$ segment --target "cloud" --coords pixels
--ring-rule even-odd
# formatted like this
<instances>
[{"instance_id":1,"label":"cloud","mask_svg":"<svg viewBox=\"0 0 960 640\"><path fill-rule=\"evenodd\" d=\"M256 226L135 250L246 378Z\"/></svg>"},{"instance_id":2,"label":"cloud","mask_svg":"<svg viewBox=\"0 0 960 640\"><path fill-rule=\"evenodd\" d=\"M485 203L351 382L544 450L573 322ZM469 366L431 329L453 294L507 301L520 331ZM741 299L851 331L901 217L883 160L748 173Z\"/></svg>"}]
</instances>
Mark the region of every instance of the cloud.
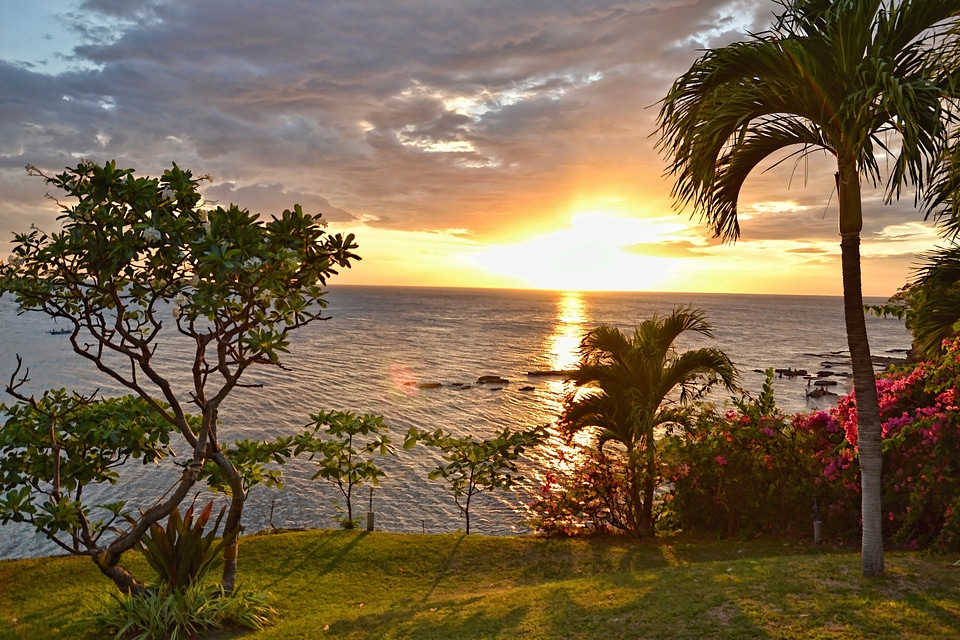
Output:
<instances>
[{"instance_id":1,"label":"cloud","mask_svg":"<svg viewBox=\"0 0 960 640\"><path fill-rule=\"evenodd\" d=\"M27 162L55 172L84 158L110 160L155 176L173 163L215 177L208 196L271 214L298 202L345 224L356 222L385 231L420 233L458 228L478 243L505 242L563 227L585 199L610 194L632 205L630 214L645 218L671 214L670 185L663 177L665 163L654 147L657 104L677 76L686 70L704 47L720 46L766 28L779 5L772 0L558 0L549 3L509 0L432 2L413 0L389 3L208 0L204 2L85 0L78 5L64 2L56 21L69 27L70 42L58 30L59 52L71 65L53 65L52 53L21 50L0 58L0 206L11 200L37 207L46 189L39 181L13 191ZM742 210L744 240L836 240L835 197L831 200L833 168L829 160L812 157L802 165L788 163L746 181ZM885 207L873 196L866 204L865 238L911 218L908 205ZM698 255L697 243L685 240L643 249L690 256ZM796 203L793 210L763 210L763 202Z\"/></svg>"},{"instance_id":2,"label":"cloud","mask_svg":"<svg viewBox=\"0 0 960 640\"><path fill-rule=\"evenodd\" d=\"M687 258L705 257L709 255L706 245L684 240L650 243L640 243L623 247L624 251L634 254L652 257Z\"/></svg>"},{"instance_id":3,"label":"cloud","mask_svg":"<svg viewBox=\"0 0 960 640\"><path fill-rule=\"evenodd\" d=\"M347 211L333 207L325 198L311 193L286 191L282 184L239 186L234 183L220 183L202 190L206 201L224 206L235 204L254 213L260 213L265 218L274 215L278 215L285 209L292 209L295 204L300 204L306 213L323 215L330 222L353 222L357 219Z\"/></svg>"}]
</instances>

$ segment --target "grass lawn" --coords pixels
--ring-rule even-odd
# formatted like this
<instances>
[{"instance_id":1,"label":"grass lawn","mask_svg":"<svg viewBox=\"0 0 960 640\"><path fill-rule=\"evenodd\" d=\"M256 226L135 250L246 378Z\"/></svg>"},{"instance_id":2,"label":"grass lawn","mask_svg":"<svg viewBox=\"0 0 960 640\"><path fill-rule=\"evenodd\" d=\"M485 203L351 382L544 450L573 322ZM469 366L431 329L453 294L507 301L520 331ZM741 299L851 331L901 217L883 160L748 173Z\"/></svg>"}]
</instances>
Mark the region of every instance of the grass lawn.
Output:
<instances>
[{"instance_id":1,"label":"grass lawn","mask_svg":"<svg viewBox=\"0 0 960 640\"><path fill-rule=\"evenodd\" d=\"M886 575L876 579L862 579L857 553L790 541L716 542L663 539L640 543L624 538L585 540L322 531L309 531L247 537L241 541L240 584L269 592L283 617L277 625L260 632L217 635L217 639L408 638L425 639L516 638L960 638L960 569L951 557L888 551ZM92 608L103 605L113 588L87 558L46 558L33 560L0 562L0 639L91 638L83 623ZM148 575L143 562L131 566L139 575Z\"/></svg>"}]
</instances>

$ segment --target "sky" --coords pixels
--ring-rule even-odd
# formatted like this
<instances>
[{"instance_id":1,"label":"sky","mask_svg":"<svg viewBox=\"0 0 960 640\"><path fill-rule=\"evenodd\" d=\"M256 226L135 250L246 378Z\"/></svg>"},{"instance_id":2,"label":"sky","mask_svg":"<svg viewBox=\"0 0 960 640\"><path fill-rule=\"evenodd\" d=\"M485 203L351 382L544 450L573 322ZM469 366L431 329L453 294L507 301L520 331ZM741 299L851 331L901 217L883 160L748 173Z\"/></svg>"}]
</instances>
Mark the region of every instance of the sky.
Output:
<instances>
[{"instance_id":1,"label":"sky","mask_svg":"<svg viewBox=\"0 0 960 640\"><path fill-rule=\"evenodd\" d=\"M172 163L215 178L202 192L210 202L235 203L267 218L299 203L330 221L330 231L355 233L363 260L332 283L597 290L688 291L840 295L842 289L832 159L821 155L755 172L746 182L740 205L741 239L733 245L716 242L705 225L673 205L665 158L656 150L658 104L674 81L707 48L724 46L768 27L778 6L773 0L396 0L270 0L0 0L0 258L10 253L13 232L54 223L57 211L42 180L25 174L27 163L52 173L83 160L112 160L143 175L159 176ZM917 254L934 248L938 235L916 210L911 193L887 206L880 191L865 189L862 246L864 295L890 296L909 279Z\"/></svg>"}]
</instances>

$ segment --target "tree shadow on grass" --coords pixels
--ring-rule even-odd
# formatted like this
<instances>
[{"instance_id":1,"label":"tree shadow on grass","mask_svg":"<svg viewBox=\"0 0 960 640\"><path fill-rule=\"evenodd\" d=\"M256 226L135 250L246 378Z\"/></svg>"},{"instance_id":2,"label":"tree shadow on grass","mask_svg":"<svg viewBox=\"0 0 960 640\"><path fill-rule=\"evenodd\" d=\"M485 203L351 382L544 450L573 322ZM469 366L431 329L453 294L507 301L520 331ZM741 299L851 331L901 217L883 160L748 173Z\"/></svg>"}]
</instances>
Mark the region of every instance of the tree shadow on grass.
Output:
<instances>
[{"instance_id":1,"label":"tree shadow on grass","mask_svg":"<svg viewBox=\"0 0 960 640\"><path fill-rule=\"evenodd\" d=\"M960 637L960 616L957 612L944 608L941 604L926 597L914 595L907 599L913 601L916 606L937 620L943 627L952 631L949 635L953 637Z\"/></svg>"},{"instance_id":2,"label":"tree shadow on grass","mask_svg":"<svg viewBox=\"0 0 960 640\"><path fill-rule=\"evenodd\" d=\"M420 602L425 603L434 592L441 582L450 575L452 564L457 552L461 545L464 539L465 534L457 537L453 546L441 561L442 565L442 569L438 573L436 578L425 592Z\"/></svg>"},{"instance_id":3,"label":"tree shadow on grass","mask_svg":"<svg viewBox=\"0 0 960 640\"><path fill-rule=\"evenodd\" d=\"M549 623L544 632L544 637L559 638L591 638L622 639L645 638L696 639L713 637L763 639L772 637L766 630L756 625L736 601L726 597L699 599L692 597L678 607L659 598L657 581L637 579L629 576L621 576L606 582L602 588L607 592L607 601L596 599L596 584L587 598L574 587L559 586L551 592L545 618ZM582 604L585 599L591 604Z\"/></svg>"},{"instance_id":4,"label":"tree shadow on grass","mask_svg":"<svg viewBox=\"0 0 960 640\"><path fill-rule=\"evenodd\" d=\"M351 538L346 544L331 554L321 566L319 561L331 549L339 538L332 536L323 536L318 543L307 545L299 545L292 548L297 552L295 556L285 556L275 570L276 579L261 586L265 589L275 587L292 576L301 576L305 570L309 570L313 575L322 576L332 571L361 541L368 536L368 532L364 531Z\"/></svg>"},{"instance_id":5,"label":"tree shadow on grass","mask_svg":"<svg viewBox=\"0 0 960 640\"><path fill-rule=\"evenodd\" d=\"M329 637L360 638L409 638L419 640L468 640L488 638L519 638L524 636L517 631L530 612L528 606L518 606L493 614L485 609L476 610L484 598L477 596L463 599L450 599L435 601L428 605L395 606L386 612L366 615L349 620L341 620L332 624L324 631Z\"/></svg>"}]
</instances>

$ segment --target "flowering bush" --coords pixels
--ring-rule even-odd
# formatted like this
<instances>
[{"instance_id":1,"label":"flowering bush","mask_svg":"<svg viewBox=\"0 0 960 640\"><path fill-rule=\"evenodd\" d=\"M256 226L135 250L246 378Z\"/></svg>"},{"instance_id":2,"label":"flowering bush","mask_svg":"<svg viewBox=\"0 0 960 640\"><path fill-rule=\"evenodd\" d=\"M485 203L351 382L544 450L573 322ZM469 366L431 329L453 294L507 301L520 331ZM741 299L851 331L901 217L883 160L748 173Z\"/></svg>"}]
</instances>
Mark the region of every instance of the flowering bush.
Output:
<instances>
[{"instance_id":1,"label":"flowering bush","mask_svg":"<svg viewBox=\"0 0 960 640\"><path fill-rule=\"evenodd\" d=\"M533 516L526 522L534 531L548 535L576 536L617 531L632 531L630 502L628 498L628 482L625 461L619 456L592 449L584 449L582 457L573 464L573 468L567 472L553 471L547 472L534 500L529 506Z\"/></svg>"},{"instance_id":2,"label":"flowering bush","mask_svg":"<svg viewBox=\"0 0 960 640\"><path fill-rule=\"evenodd\" d=\"M744 398L734 402L735 407L722 412L710 404L702 407L693 423L680 434L665 438L662 447L673 491L665 503L665 518L677 528L712 532L722 535L749 535L761 532L785 532L808 529L813 517L813 505L821 472L813 455L814 437L809 430L800 428L775 408L772 389L772 372L768 372L767 381L759 398L755 400Z\"/></svg>"},{"instance_id":3,"label":"flowering bush","mask_svg":"<svg viewBox=\"0 0 960 640\"><path fill-rule=\"evenodd\" d=\"M923 363L885 373L877 381L883 440L883 503L885 534L895 542L913 547L934 547L945 551L960 549L960 460L956 457L960 446L960 413L957 386L960 381L960 340L944 341L945 352L937 361ZM841 531L857 524L859 515L859 468L854 462L857 455L858 431L855 393L840 399L836 409L827 414L822 412L809 416L803 426L818 438L817 452L831 499L827 505L828 516L836 521Z\"/></svg>"}]
</instances>

